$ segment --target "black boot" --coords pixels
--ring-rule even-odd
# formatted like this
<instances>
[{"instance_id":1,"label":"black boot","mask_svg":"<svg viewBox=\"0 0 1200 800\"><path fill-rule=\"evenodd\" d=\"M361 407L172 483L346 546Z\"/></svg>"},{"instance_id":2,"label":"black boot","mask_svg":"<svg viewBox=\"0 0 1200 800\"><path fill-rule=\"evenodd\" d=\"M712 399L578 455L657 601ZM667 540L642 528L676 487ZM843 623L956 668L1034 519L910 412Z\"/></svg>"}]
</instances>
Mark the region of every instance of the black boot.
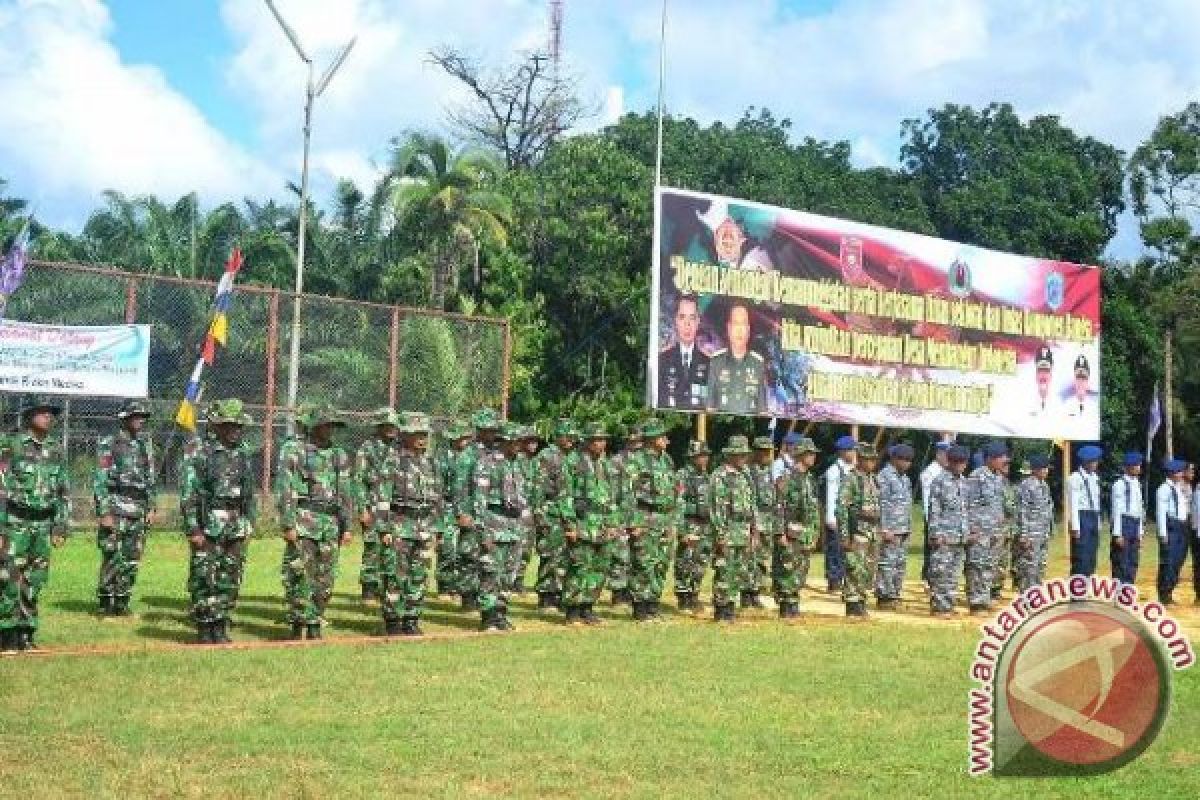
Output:
<instances>
[{"instance_id":1,"label":"black boot","mask_svg":"<svg viewBox=\"0 0 1200 800\"><path fill-rule=\"evenodd\" d=\"M652 620L656 620L661 618L660 603L657 599L649 602L649 615Z\"/></svg>"},{"instance_id":2,"label":"black boot","mask_svg":"<svg viewBox=\"0 0 1200 800\"><path fill-rule=\"evenodd\" d=\"M107 596L102 596L98 598L99 606L98 613L102 616L107 616L111 614L112 610L112 598Z\"/></svg>"},{"instance_id":3,"label":"black boot","mask_svg":"<svg viewBox=\"0 0 1200 800\"><path fill-rule=\"evenodd\" d=\"M228 620L223 620L214 624L214 642L220 644L228 644L232 642L228 632L228 628L229 624Z\"/></svg>"},{"instance_id":4,"label":"black boot","mask_svg":"<svg viewBox=\"0 0 1200 800\"><path fill-rule=\"evenodd\" d=\"M401 624L400 629L400 634L407 636L420 636L424 632L420 629L417 618L405 618Z\"/></svg>"},{"instance_id":5,"label":"black boot","mask_svg":"<svg viewBox=\"0 0 1200 800\"><path fill-rule=\"evenodd\" d=\"M307 625L306 631L307 639L312 640L319 640L323 638L322 633L322 627L320 623L312 623Z\"/></svg>"},{"instance_id":6,"label":"black boot","mask_svg":"<svg viewBox=\"0 0 1200 800\"><path fill-rule=\"evenodd\" d=\"M473 593L462 594L460 603L462 611L475 611L479 610L478 599L477 595Z\"/></svg>"},{"instance_id":7,"label":"black boot","mask_svg":"<svg viewBox=\"0 0 1200 800\"><path fill-rule=\"evenodd\" d=\"M385 628L385 635L389 636L400 635L403 631L403 626L402 621L398 618L385 618L384 622Z\"/></svg>"},{"instance_id":8,"label":"black boot","mask_svg":"<svg viewBox=\"0 0 1200 800\"><path fill-rule=\"evenodd\" d=\"M514 630L514 627L507 615L507 609L496 611L496 629L502 631L510 631Z\"/></svg>"},{"instance_id":9,"label":"black boot","mask_svg":"<svg viewBox=\"0 0 1200 800\"><path fill-rule=\"evenodd\" d=\"M213 625L209 621L197 622L197 628L198 634L197 639L197 643L202 645L213 644L215 640L214 639Z\"/></svg>"},{"instance_id":10,"label":"black boot","mask_svg":"<svg viewBox=\"0 0 1200 800\"><path fill-rule=\"evenodd\" d=\"M362 585L361 592L361 598L363 602L372 602L378 600L378 591L374 586L366 585Z\"/></svg>"},{"instance_id":11,"label":"black boot","mask_svg":"<svg viewBox=\"0 0 1200 800\"><path fill-rule=\"evenodd\" d=\"M647 616L642 602L638 601L634 601L632 605L632 617L634 621L641 622L646 620Z\"/></svg>"},{"instance_id":12,"label":"black boot","mask_svg":"<svg viewBox=\"0 0 1200 800\"><path fill-rule=\"evenodd\" d=\"M724 606L724 621L730 623L736 622L737 615L735 605L731 603Z\"/></svg>"},{"instance_id":13,"label":"black boot","mask_svg":"<svg viewBox=\"0 0 1200 800\"><path fill-rule=\"evenodd\" d=\"M301 622L296 622L291 625L290 634L288 638L292 640L299 641L304 639L305 625Z\"/></svg>"},{"instance_id":14,"label":"black boot","mask_svg":"<svg viewBox=\"0 0 1200 800\"><path fill-rule=\"evenodd\" d=\"M12 655L18 652L16 631L11 629L4 629L0 631L0 653L7 655Z\"/></svg>"},{"instance_id":15,"label":"black boot","mask_svg":"<svg viewBox=\"0 0 1200 800\"><path fill-rule=\"evenodd\" d=\"M997 600L1001 599L1002 595L1002 588L998 587L993 587L991 591L991 596L993 600Z\"/></svg>"},{"instance_id":16,"label":"black boot","mask_svg":"<svg viewBox=\"0 0 1200 800\"><path fill-rule=\"evenodd\" d=\"M601 624L601 620L595 615L592 604L589 603L582 606L580 617L585 625L596 625Z\"/></svg>"},{"instance_id":17,"label":"black boot","mask_svg":"<svg viewBox=\"0 0 1200 800\"><path fill-rule=\"evenodd\" d=\"M574 606L568 606L565 611L565 624L569 626L577 625L582 623L581 612L581 608Z\"/></svg>"},{"instance_id":18,"label":"black boot","mask_svg":"<svg viewBox=\"0 0 1200 800\"><path fill-rule=\"evenodd\" d=\"M542 592L538 592L538 602L537 606L538 610L546 610L554 607L553 593L541 591Z\"/></svg>"},{"instance_id":19,"label":"black boot","mask_svg":"<svg viewBox=\"0 0 1200 800\"><path fill-rule=\"evenodd\" d=\"M130 616L130 611L129 609L130 599L127 595L122 597L114 597L111 602L112 614L116 616Z\"/></svg>"}]
</instances>

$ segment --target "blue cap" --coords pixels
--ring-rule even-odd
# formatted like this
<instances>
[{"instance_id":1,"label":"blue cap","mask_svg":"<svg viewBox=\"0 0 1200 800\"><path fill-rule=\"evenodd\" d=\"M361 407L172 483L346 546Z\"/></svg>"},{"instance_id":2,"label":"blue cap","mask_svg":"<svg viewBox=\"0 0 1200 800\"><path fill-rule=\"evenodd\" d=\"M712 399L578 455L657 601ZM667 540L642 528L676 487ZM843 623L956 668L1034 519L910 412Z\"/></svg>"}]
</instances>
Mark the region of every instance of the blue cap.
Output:
<instances>
[{"instance_id":1,"label":"blue cap","mask_svg":"<svg viewBox=\"0 0 1200 800\"><path fill-rule=\"evenodd\" d=\"M935 444L935 450L939 452L949 451L953 446L953 444L949 442L942 441Z\"/></svg>"},{"instance_id":2,"label":"blue cap","mask_svg":"<svg viewBox=\"0 0 1200 800\"><path fill-rule=\"evenodd\" d=\"M1104 452L1100 447L1092 445L1087 445L1077 449L1077 458L1082 462L1088 462L1100 460Z\"/></svg>"},{"instance_id":3,"label":"blue cap","mask_svg":"<svg viewBox=\"0 0 1200 800\"><path fill-rule=\"evenodd\" d=\"M961 445L954 445L949 448L948 457L950 461L967 462L970 458L970 453L969 448Z\"/></svg>"},{"instance_id":4,"label":"blue cap","mask_svg":"<svg viewBox=\"0 0 1200 800\"><path fill-rule=\"evenodd\" d=\"M1164 468L1167 474L1174 474L1182 472L1186 469L1187 463L1180 459L1171 459L1165 463Z\"/></svg>"},{"instance_id":5,"label":"blue cap","mask_svg":"<svg viewBox=\"0 0 1200 800\"><path fill-rule=\"evenodd\" d=\"M1007 456L1008 452L1006 445L1000 441L990 441L983 449L984 457L988 459Z\"/></svg>"},{"instance_id":6,"label":"blue cap","mask_svg":"<svg viewBox=\"0 0 1200 800\"><path fill-rule=\"evenodd\" d=\"M783 445L795 445L800 443L803 437L800 434L793 431L788 433L783 439Z\"/></svg>"},{"instance_id":7,"label":"blue cap","mask_svg":"<svg viewBox=\"0 0 1200 800\"><path fill-rule=\"evenodd\" d=\"M981 450L974 453L971 459L971 464L973 468L978 468L983 466L984 462L984 452Z\"/></svg>"},{"instance_id":8,"label":"blue cap","mask_svg":"<svg viewBox=\"0 0 1200 800\"><path fill-rule=\"evenodd\" d=\"M889 456L896 459L908 460L912 460L915 454L913 448L909 445L905 443L900 443L890 447L888 451Z\"/></svg>"},{"instance_id":9,"label":"blue cap","mask_svg":"<svg viewBox=\"0 0 1200 800\"><path fill-rule=\"evenodd\" d=\"M1141 466L1144 462L1144 457L1142 453L1138 452L1128 452L1124 454L1123 462L1123 466L1127 467L1136 466Z\"/></svg>"},{"instance_id":10,"label":"blue cap","mask_svg":"<svg viewBox=\"0 0 1200 800\"><path fill-rule=\"evenodd\" d=\"M837 439L835 443L835 450L840 451L844 451L855 450L859 444L853 436L846 435Z\"/></svg>"},{"instance_id":11,"label":"blue cap","mask_svg":"<svg viewBox=\"0 0 1200 800\"><path fill-rule=\"evenodd\" d=\"M1050 457L1043 453L1036 453L1029 456L1028 461L1030 469L1034 470L1046 468L1050 467Z\"/></svg>"}]
</instances>

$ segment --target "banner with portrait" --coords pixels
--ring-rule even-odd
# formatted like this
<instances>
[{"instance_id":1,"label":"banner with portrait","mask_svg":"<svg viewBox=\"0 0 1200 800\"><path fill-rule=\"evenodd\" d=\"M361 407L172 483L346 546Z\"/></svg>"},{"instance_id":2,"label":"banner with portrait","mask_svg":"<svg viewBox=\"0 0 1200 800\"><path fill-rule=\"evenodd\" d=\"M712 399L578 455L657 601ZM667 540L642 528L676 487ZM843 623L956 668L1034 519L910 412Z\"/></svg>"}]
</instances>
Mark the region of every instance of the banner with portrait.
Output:
<instances>
[{"instance_id":1,"label":"banner with portrait","mask_svg":"<svg viewBox=\"0 0 1200 800\"><path fill-rule=\"evenodd\" d=\"M657 194L648 379L648 404L660 410L723 413L1047 439L1094 440L1099 437L1100 272L1094 267L1009 254L925 236L713 195L662 187Z\"/></svg>"}]
</instances>

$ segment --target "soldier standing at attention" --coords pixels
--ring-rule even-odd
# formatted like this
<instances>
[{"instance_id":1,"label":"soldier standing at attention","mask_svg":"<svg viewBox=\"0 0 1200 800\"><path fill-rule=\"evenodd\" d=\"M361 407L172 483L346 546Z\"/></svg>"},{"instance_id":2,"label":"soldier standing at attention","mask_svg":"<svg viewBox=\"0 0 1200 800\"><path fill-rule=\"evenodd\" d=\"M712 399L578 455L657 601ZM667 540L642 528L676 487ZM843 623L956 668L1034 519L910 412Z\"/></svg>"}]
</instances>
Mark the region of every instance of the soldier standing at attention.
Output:
<instances>
[{"instance_id":1,"label":"soldier standing at attention","mask_svg":"<svg viewBox=\"0 0 1200 800\"><path fill-rule=\"evenodd\" d=\"M830 593L840 591L845 577L845 567L838 527L837 509L841 483L846 475L853 470L856 457L857 441L851 436L842 436L834 443L837 457L824 474L825 492L825 528L824 535L825 573Z\"/></svg>"},{"instance_id":2,"label":"soldier standing at attention","mask_svg":"<svg viewBox=\"0 0 1200 800\"><path fill-rule=\"evenodd\" d=\"M428 452L428 443L431 427L428 415L409 412L398 420L397 430L403 441L403 450L391 449L379 467L380 475L370 500L374 513L370 525L380 532L380 561L382 582L381 605L386 635L420 636L419 620L424 607L425 593L430 563L430 545L436 538L443 514L444 493L439 472Z\"/></svg>"},{"instance_id":3,"label":"soldier standing at attention","mask_svg":"<svg viewBox=\"0 0 1200 800\"><path fill-rule=\"evenodd\" d=\"M881 513L880 527L881 541L875 590L878 609L883 610L900 610L906 569L908 543L910 538L913 500L911 479L908 474L915 453L909 444L900 443L889 448L889 462L879 473L876 480L879 488Z\"/></svg>"},{"instance_id":4,"label":"soldier standing at attention","mask_svg":"<svg viewBox=\"0 0 1200 800\"><path fill-rule=\"evenodd\" d=\"M756 530L755 495L753 483L745 467L751 451L746 436L736 435L731 437L722 451L724 463L714 472L712 480L713 560L714 577L713 582L714 619L718 622L732 622L736 620L735 599L748 571L753 568L749 562L751 546L758 534Z\"/></svg>"},{"instance_id":5,"label":"soldier standing at attention","mask_svg":"<svg viewBox=\"0 0 1200 800\"><path fill-rule=\"evenodd\" d=\"M439 453L437 463L444 495L445 520L437 541L436 590L438 594L461 594L465 568L460 549L463 522L470 519L471 470L474 458L471 439L473 435L470 425L463 421L454 421L443 431L443 438L448 446Z\"/></svg>"},{"instance_id":6,"label":"soldier standing at attention","mask_svg":"<svg viewBox=\"0 0 1200 800\"><path fill-rule=\"evenodd\" d=\"M821 516L812 469L819 451L812 439L803 436L793 445L794 461L792 466L780 479L777 492L779 499L779 516L782 526L775 538L772 566L773 586L780 617L786 619L800 617L799 594L806 584L812 553L820 534Z\"/></svg>"},{"instance_id":7,"label":"soldier standing at attention","mask_svg":"<svg viewBox=\"0 0 1200 800\"><path fill-rule=\"evenodd\" d=\"M523 426L518 461L523 474L527 497L531 511L538 509L543 505L540 493L542 484L539 473L540 467L538 456L541 438L534 426ZM521 545L521 563L514 586L514 591L519 594L525 594L528 590L526 578L536 543L536 525L532 524L525 528L527 539Z\"/></svg>"},{"instance_id":8,"label":"soldier standing at attention","mask_svg":"<svg viewBox=\"0 0 1200 800\"><path fill-rule=\"evenodd\" d=\"M992 441L983 450L984 464L972 473L968 482L969 533L966 544L965 561L967 595L970 611L974 614L985 614L991 609L993 596L993 539L1001 534L1006 522L1006 489L1009 460L1006 446L1000 442Z\"/></svg>"},{"instance_id":9,"label":"soldier standing at attention","mask_svg":"<svg viewBox=\"0 0 1200 800\"><path fill-rule=\"evenodd\" d=\"M539 506L535 509L536 543L538 556L537 577L538 609L558 608L562 605L562 581L565 574L565 542L563 538L563 520L560 503L566 490L567 461L573 454L578 431L571 419L559 419L554 430L555 441L538 453L537 477L540 484L536 493Z\"/></svg>"},{"instance_id":10,"label":"soldier standing at attention","mask_svg":"<svg viewBox=\"0 0 1200 800\"><path fill-rule=\"evenodd\" d=\"M632 595L633 617L637 622L659 619L659 610L678 513L678 488L674 465L666 450L669 444L666 428L659 420L649 420L642 427L644 449L630 459L629 469L635 505L631 542L630 590Z\"/></svg>"},{"instance_id":11,"label":"soldier standing at attention","mask_svg":"<svg viewBox=\"0 0 1200 800\"><path fill-rule=\"evenodd\" d=\"M183 465L180 499L182 519L191 550L189 589L192 616L197 626L199 644L227 643L230 616L239 590L248 538L252 535L257 511L255 501L256 479L249 448L242 443L244 428L252 423L240 400L233 398L220 401L209 408L208 427L212 434Z\"/></svg>"},{"instance_id":12,"label":"soldier standing at attention","mask_svg":"<svg viewBox=\"0 0 1200 800\"><path fill-rule=\"evenodd\" d=\"M807 438L793 431L786 434L783 440L779 456L773 461L771 471L772 477L778 487L781 480L793 469L797 459L796 447Z\"/></svg>"},{"instance_id":13,"label":"soldier standing at attention","mask_svg":"<svg viewBox=\"0 0 1200 800\"><path fill-rule=\"evenodd\" d=\"M1043 581L1048 543L1053 527L1054 511L1050 489L1046 481L1049 471L1049 457L1043 454L1034 454L1029 457L1027 469L1022 469L1022 474L1026 475L1017 488L1016 499L1016 538L1014 544L1014 573L1018 592L1024 592Z\"/></svg>"},{"instance_id":14,"label":"soldier standing at attention","mask_svg":"<svg viewBox=\"0 0 1200 800\"><path fill-rule=\"evenodd\" d=\"M152 440L143 430L150 412L141 401L130 401L116 414L122 426L115 435L102 438L99 442L94 487L94 497L101 562L97 590L101 615L127 615L144 548L148 525L152 520L156 504L156 463Z\"/></svg>"},{"instance_id":15,"label":"soldier standing at attention","mask_svg":"<svg viewBox=\"0 0 1200 800\"><path fill-rule=\"evenodd\" d=\"M601 623L593 609L608 573L608 540L616 526L623 523L619 518L616 499L616 480L613 469L605 454L608 436L602 424L593 422L583 426L584 450L567 461L566 490L562 498L562 510L567 566L564 581L563 601L568 625L581 623L593 625Z\"/></svg>"},{"instance_id":16,"label":"soldier standing at attention","mask_svg":"<svg viewBox=\"0 0 1200 800\"><path fill-rule=\"evenodd\" d=\"M875 471L879 456L872 445L864 443L858 445L856 466L844 478L841 484L837 509L838 528L845 560L846 575L843 590L847 616L862 618L868 617L865 605L867 595L871 592L875 577L875 564L877 556L881 510L879 488L876 482Z\"/></svg>"},{"instance_id":17,"label":"soldier standing at attention","mask_svg":"<svg viewBox=\"0 0 1200 800\"><path fill-rule=\"evenodd\" d=\"M1156 583L1159 602L1165 606L1174 605L1173 592L1178 582L1179 575L1188 551L1188 516L1187 499L1183 486L1183 474L1187 464L1175 458L1164 465L1166 475L1156 494L1156 522L1159 541L1159 563Z\"/></svg>"},{"instance_id":18,"label":"soldier standing at attention","mask_svg":"<svg viewBox=\"0 0 1200 800\"><path fill-rule=\"evenodd\" d=\"M69 483L62 450L49 437L60 408L47 400L38 399L22 411L25 430L4 440L0 447L0 514L0 648L5 652L36 650L35 635L39 625L38 598L47 583L51 548L62 545L68 531L69 505Z\"/></svg>"},{"instance_id":19,"label":"soldier standing at attention","mask_svg":"<svg viewBox=\"0 0 1200 800\"><path fill-rule=\"evenodd\" d=\"M760 593L768 585L773 545L780 530L776 492L776 483L773 477L774 445L773 439L767 435L754 438L752 460L748 467L755 490L756 528L759 534L749 554L751 569L746 573L747 581L741 588L741 608L764 608Z\"/></svg>"},{"instance_id":20,"label":"soldier standing at attention","mask_svg":"<svg viewBox=\"0 0 1200 800\"><path fill-rule=\"evenodd\" d=\"M480 555L477 560L481 625L484 630L511 631L512 625L507 616L509 594L513 591L521 563L521 549L533 522L522 470L518 458L524 431L521 427L510 423L497 436L499 447L486 455L477 463L473 483L473 515L480 538Z\"/></svg>"},{"instance_id":21,"label":"soldier standing at attention","mask_svg":"<svg viewBox=\"0 0 1200 800\"><path fill-rule=\"evenodd\" d=\"M1099 535L1101 503L1101 490L1096 470L1103 451L1098 447L1090 445L1079 448L1077 454L1081 466L1068 479L1071 575L1091 575L1095 573Z\"/></svg>"},{"instance_id":22,"label":"soldier standing at attention","mask_svg":"<svg viewBox=\"0 0 1200 800\"><path fill-rule=\"evenodd\" d=\"M332 595L340 546L349 542L354 503L352 467L348 454L333 442L333 430L344 425L330 406L316 406L307 415L303 422L307 432L304 440L280 453L277 494L283 538L286 542L282 575L292 639L321 639L324 610Z\"/></svg>"},{"instance_id":23,"label":"soldier standing at attention","mask_svg":"<svg viewBox=\"0 0 1200 800\"><path fill-rule=\"evenodd\" d=\"M474 414L472 419L477 439L467 447L463 461L459 466L465 470L465 495L463 504L458 511L459 530L458 535L460 595L462 611L480 611L479 597L481 590L478 581L481 571L483 534L474 515L474 476L479 462L496 449L497 437L503 423L491 409L481 409Z\"/></svg>"},{"instance_id":24,"label":"soldier standing at attention","mask_svg":"<svg viewBox=\"0 0 1200 800\"><path fill-rule=\"evenodd\" d=\"M931 550L929 571L931 612L937 618L948 618L952 616L958 592L959 577L963 572L964 556L963 549L969 533L967 480L964 476L970 456L970 449L956 444L948 450L947 470L937 477L931 486L929 499L930 539Z\"/></svg>"},{"instance_id":25,"label":"soldier standing at attention","mask_svg":"<svg viewBox=\"0 0 1200 800\"><path fill-rule=\"evenodd\" d=\"M354 462L355 480L359 493L358 515L363 534L363 545L360 572L361 598L367 602L379 599L382 582L380 571L380 542L382 519L372 513L371 497L377 496L384 465L394 454L396 447L398 416L392 408L382 408L373 413L374 434L360 445L356 453Z\"/></svg>"},{"instance_id":26,"label":"soldier standing at attention","mask_svg":"<svg viewBox=\"0 0 1200 800\"><path fill-rule=\"evenodd\" d=\"M676 545L674 570L675 590L679 609L685 611L700 611L699 593L711 552L711 504L709 464L710 450L704 441L691 440L688 445L687 455L690 462L676 473L681 488L682 522Z\"/></svg>"},{"instance_id":27,"label":"soldier standing at attention","mask_svg":"<svg viewBox=\"0 0 1200 800\"><path fill-rule=\"evenodd\" d=\"M921 580L928 586L929 580L928 576L930 555L929 532L930 527L929 504L930 493L933 481L946 470L948 461L947 456L951 443L943 441L935 444L935 459L922 470L920 477L923 518L923 535Z\"/></svg>"},{"instance_id":28,"label":"soldier standing at attention","mask_svg":"<svg viewBox=\"0 0 1200 800\"><path fill-rule=\"evenodd\" d=\"M616 492L615 499L621 517L615 535L610 542L609 569L607 584L611 594L611 601L614 605L632 603L632 594L629 589L631 554L629 539L629 525L636 503L632 495L632 462L643 449L644 441L642 432L638 426L630 426L626 432L623 450L610 458Z\"/></svg>"},{"instance_id":29,"label":"soldier standing at attention","mask_svg":"<svg viewBox=\"0 0 1200 800\"><path fill-rule=\"evenodd\" d=\"M1111 492L1112 512L1112 535L1110 551L1110 559L1114 578L1129 584L1135 583L1140 560L1140 550L1143 536L1144 514L1140 477L1144 456L1137 452L1127 452L1123 459L1123 475L1113 483Z\"/></svg>"}]
</instances>

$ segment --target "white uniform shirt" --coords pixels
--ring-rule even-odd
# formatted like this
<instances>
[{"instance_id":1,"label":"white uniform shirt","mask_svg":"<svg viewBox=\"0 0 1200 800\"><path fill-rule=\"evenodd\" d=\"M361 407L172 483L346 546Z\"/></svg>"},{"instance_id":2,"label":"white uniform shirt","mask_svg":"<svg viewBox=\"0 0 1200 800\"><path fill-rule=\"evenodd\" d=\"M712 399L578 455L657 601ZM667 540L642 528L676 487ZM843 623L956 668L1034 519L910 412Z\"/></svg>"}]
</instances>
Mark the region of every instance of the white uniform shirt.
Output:
<instances>
[{"instance_id":1,"label":"white uniform shirt","mask_svg":"<svg viewBox=\"0 0 1200 800\"><path fill-rule=\"evenodd\" d=\"M847 473L853 469L853 465L846 463L840 456L827 470L825 474L826 488L826 501L825 522L827 527L836 528L837 524L836 513L841 483Z\"/></svg>"},{"instance_id":2,"label":"white uniform shirt","mask_svg":"<svg viewBox=\"0 0 1200 800\"><path fill-rule=\"evenodd\" d=\"M1159 539L1165 542L1168 538L1168 518L1186 522L1188 515L1188 506L1186 498L1180 487L1175 483L1166 479L1156 492L1156 522Z\"/></svg>"},{"instance_id":3,"label":"white uniform shirt","mask_svg":"<svg viewBox=\"0 0 1200 800\"><path fill-rule=\"evenodd\" d=\"M930 491L934 480L946 470L940 463L935 460L922 470L919 477L922 497L922 508L926 522L928 522L929 514Z\"/></svg>"},{"instance_id":4,"label":"white uniform shirt","mask_svg":"<svg viewBox=\"0 0 1200 800\"><path fill-rule=\"evenodd\" d=\"M1122 517L1132 517L1138 520L1137 532L1140 537L1144 531L1144 509L1142 501L1141 483L1137 477L1124 475L1113 482L1111 493L1111 514L1112 538L1122 538Z\"/></svg>"},{"instance_id":5,"label":"white uniform shirt","mask_svg":"<svg viewBox=\"0 0 1200 800\"><path fill-rule=\"evenodd\" d=\"M791 472L794 467L794 460L789 454L783 454L774 460L771 469L771 477L774 482L778 482L781 477Z\"/></svg>"},{"instance_id":6,"label":"white uniform shirt","mask_svg":"<svg viewBox=\"0 0 1200 800\"><path fill-rule=\"evenodd\" d=\"M1070 515L1070 530L1079 531L1080 512L1090 511L1100 513L1101 509L1101 495L1099 479L1096 473L1090 473L1081 469L1072 473L1068 480L1068 492Z\"/></svg>"}]
</instances>

